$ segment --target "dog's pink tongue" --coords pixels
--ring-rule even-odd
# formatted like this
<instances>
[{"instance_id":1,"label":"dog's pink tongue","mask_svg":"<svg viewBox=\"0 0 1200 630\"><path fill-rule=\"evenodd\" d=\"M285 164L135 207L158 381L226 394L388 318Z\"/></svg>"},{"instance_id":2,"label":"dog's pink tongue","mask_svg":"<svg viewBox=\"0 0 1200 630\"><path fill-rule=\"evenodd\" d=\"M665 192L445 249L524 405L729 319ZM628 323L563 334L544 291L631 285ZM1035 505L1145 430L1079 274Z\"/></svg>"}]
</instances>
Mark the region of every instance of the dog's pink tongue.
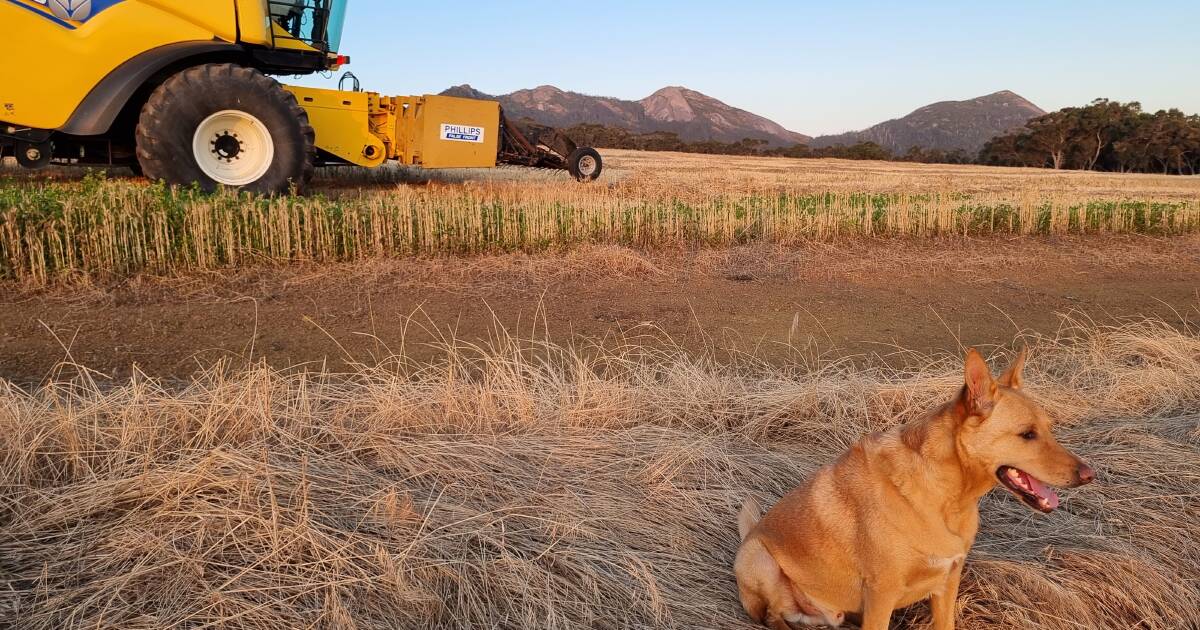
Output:
<instances>
[{"instance_id":1,"label":"dog's pink tongue","mask_svg":"<svg viewBox=\"0 0 1200 630\"><path fill-rule=\"evenodd\" d=\"M1031 489L1036 495L1047 500L1051 509L1056 509L1059 505L1059 498L1056 493L1033 476L1026 473L1025 477L1028 482Z\"/></svg>"}]
</instances>

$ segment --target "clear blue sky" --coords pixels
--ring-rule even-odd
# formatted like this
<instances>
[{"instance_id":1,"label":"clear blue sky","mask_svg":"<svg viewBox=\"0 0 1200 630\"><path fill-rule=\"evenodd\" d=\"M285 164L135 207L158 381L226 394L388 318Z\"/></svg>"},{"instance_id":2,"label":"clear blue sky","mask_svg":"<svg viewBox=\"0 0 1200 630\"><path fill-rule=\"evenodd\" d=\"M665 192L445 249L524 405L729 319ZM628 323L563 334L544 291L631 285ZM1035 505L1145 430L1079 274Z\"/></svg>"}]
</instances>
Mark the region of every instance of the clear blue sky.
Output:
<instances>
[{"instance_id":1,"label":"clear blue sky","mask_svg":"<svg viewBox=\"0 0 1200 630\"><path fill-rule=\"evenodd\" d=\"M953 2L727 1L601 1L352 0L342 48L367 89L394 94L434 93L463 82L492 94L545 84L586 93L638 100L665 85L683 85L775 120L796 131L814 135L862 128L939 100L967 98L1009 88L1048 110L1086 103L1097 97L1141 101L1146 109L1178 107L1190 113L1200 112L1200 0L1150 2L1060 1Z\"/></svg>"}]
</instances>

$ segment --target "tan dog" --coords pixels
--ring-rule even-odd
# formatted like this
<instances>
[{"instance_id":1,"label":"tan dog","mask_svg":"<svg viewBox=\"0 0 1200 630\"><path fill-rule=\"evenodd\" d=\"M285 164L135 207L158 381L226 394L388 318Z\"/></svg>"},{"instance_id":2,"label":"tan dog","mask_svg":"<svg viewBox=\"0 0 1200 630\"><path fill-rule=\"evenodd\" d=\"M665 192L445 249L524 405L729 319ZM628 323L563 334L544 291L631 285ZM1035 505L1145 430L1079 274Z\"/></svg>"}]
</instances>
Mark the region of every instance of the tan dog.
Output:
<instances>
[{"instance_id":1,"label":"tan dog","mask_svg":"<svg viewBox=\"0 0 1200 630\"><path fill-rule=\"evenodd\" d=\"M777 630L786 630L793 624L839 626L848 616L860 619L864 630L887 630L892 612L931 596L934 630L954 628L955 603L964 561L978 531L978 501L999 483L1033 509L1049 513L1058 506L1058 497L1045 484L1076 487L1093 481L1094 470L1056 442L1046 412L1021 392L1024 351L1000 379L994 379L980 354L972 349L966 356L965 384L953 400L914 423L866 436L833 463L816 472L807 483L787 494L759 521L759 506L749 500L738 518L742 542L734 567L743 606L752 618Z\"/></svg>"}]
</instances>

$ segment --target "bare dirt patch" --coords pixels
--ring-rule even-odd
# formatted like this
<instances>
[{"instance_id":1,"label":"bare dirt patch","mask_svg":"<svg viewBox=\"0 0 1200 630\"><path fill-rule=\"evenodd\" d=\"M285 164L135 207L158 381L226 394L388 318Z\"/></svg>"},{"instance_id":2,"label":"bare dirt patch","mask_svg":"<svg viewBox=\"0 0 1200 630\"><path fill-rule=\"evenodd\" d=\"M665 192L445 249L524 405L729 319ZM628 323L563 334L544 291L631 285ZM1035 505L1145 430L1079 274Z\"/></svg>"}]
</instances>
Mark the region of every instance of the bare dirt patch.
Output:
<instances>
[{"instance_id":1,"label":"bare dirt patch","mask_svg":"<svg viewBox=\"0 0 1200 630\"><path fill-rule=\"evenodd\" d=\"M853 357L856 362L905 363L904 349L923 353L958 352L962 345L1008 345L1021 331L1052 334L1067 316L1104 323L1150 316L1183 325L1200 319L1200 236L1162 239L1144 237L860 242L792 248L759 247L648 254L618 247L589 247L558 255L511 255L481 258L386 260L363 264L216 273L164 279L137 278L114 286L83 286L30 292L7 286L0 302L0 376L21 384L45 381L63 361L86 366L113 380L127 378L135 368L153 377L180 379L224 359L238 365L263 359L273 367L346 370L354 363L372 364L397 354L420 363L443 353L436 345L447 338L482 344L500 327L521 336L546 337L561 344L649 335L697 352L719 347L752 351L773 361L805 357Z\"/></svg>"}]
</instances>

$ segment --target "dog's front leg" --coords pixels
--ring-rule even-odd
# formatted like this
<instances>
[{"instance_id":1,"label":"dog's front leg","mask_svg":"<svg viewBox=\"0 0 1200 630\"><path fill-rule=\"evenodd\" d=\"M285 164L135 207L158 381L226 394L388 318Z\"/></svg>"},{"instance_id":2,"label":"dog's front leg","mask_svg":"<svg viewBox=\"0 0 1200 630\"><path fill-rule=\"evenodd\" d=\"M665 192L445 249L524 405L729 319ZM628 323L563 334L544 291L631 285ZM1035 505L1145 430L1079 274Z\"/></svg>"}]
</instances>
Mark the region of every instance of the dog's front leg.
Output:
<instances>
[{"instance_id":1,"label":"dog's front leg","mask_svg":"<svg viewBox=\"0 0 1200 630\"><path fill-rule=\"evenodd\" d=\"M862 630L888 630L892 613L899 598L899 589L890 586L876 585L869 585L864 591L864 605L861 626Z\"/></svg>"},{"instance_id":2,"label":"dog's front leg","mask_svg":"<svg viewBox=\"0 0 1200 630\"><path fill-rule=\"evenodd\" d=\"M933 593L931 600L931 604L934 630L954 630L956 617L955 608L963 567L963 560L958 560L948 574L943 590L939 593Z\"/></svg>"}]
</instances>

